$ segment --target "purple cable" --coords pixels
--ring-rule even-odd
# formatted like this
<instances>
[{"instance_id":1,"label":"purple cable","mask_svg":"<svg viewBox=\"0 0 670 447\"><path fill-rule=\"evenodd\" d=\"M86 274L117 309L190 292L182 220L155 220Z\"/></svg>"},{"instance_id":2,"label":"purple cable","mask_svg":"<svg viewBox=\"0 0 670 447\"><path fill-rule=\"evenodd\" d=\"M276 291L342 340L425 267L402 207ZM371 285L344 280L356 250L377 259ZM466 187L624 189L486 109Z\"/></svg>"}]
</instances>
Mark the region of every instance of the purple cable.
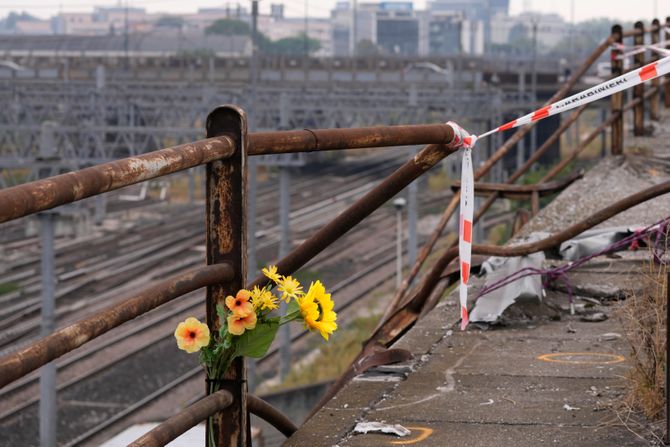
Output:
<instances>
[{"instance_id":1,"label":"purple cable","mask_svg":"<svg viewBox=\"0 0 670 447\"><path fill-rule=\"evenodd\" d=\"M609 245L602 250L596 253L582 257L565 265L554 268L546 269L542 269L531 267L527 267L519 270L507 276L480 290L476 298L477 299L484 295L507 285L522 278L534 275L545 275L546 277L542 284L547 287L554 281L560 278L565 284L568 292L570 305L573 305L573 290L567 274L570 271L582 265L592 259L599 256L624 249L632 246L639 247L639 241L643 239L647 236L655 233L654 244L652 249L654 261L664 265L668 262L662 258L667 248L668 231L670 231L670 216L669 216L641 230L637 230L631 235Z\"/></svg>"}]
</instances>

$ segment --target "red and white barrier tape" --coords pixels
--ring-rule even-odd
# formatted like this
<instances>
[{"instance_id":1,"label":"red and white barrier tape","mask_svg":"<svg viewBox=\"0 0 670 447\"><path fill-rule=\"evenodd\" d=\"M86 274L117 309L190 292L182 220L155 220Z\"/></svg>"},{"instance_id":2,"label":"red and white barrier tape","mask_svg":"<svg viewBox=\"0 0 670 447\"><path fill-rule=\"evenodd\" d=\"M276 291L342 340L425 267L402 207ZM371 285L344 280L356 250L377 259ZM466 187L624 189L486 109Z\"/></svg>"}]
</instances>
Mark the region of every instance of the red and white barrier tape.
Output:
<instances>
[{"instance_id":1,"label":"red and white barrier tape","mask_svg":"<svg viewBox=\"0 0 670 447\"><path fill-rule=\"evenodd\" d=\"M471 135L455 122L448 122L454 132L454 138L449 146L453 148L463 148L461 180L459 241L459 258L461 275L460 296L461 330L466 329L468 322L467 297L467 289L470 276L472 238L473 230L474 198L474 177L471 152L475 145L477 140L499 132L514 128L540 120L550 116L564 112L609 96L642 83L670 73L670 56L646 65L642 67L544 107L524 116L477 136Z\"/></svg>"},{"instance_id":2,"label":"red and white barrier tape","mask_svg":"<svg viewBox=\"0 0 670 447\"><path fill-rule=\"evenodd\" d=\"M629 58L638 54L646 52L647 50L659 52L660 53L666 55L670 54L670 50L665 49L662 45L666 45L670 43L670 39L653 44L633 46L634 47L627 47L621 44L613 44L613 48L618 50L623 51L629 48L633 48L629 51L615 57L618 60L625 60Z\"/></svg>"}]
</instances>

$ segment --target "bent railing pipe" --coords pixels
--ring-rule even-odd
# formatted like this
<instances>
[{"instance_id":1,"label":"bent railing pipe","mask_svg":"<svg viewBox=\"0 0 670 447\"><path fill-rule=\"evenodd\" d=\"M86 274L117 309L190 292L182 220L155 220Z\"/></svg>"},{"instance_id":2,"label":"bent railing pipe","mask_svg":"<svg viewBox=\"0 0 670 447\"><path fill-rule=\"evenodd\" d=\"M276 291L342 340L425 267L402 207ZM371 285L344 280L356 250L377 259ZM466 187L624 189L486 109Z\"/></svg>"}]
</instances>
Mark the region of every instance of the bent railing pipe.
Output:
<instances>
[{"instance_id":1,"label":"bent railing pipe","mask_svg":"<svg viewBox=\"0 0 670 447\"><path fill-rule=\"evenodd\" d=\"M522 256L552 248L576 236L598 224L628 209L659 196L670 192L670 180L635 193L600 210L579 222L547 238L530 243L513 246L473 245L472 250L473 254L507 257ZM443 271L447 268L450 262L458 256L458 247L451 247L441 256L423 280L416 293L406 307L413 312L421 312L428 298L439 281Z\"/></svg>"},{"instance_id":2,"label":"bent railing pipe","mask_svg":"<svg viewBox=\"0 0 670 447\"><path fill-rule=\"evenodd\" d=\"M115 304L96 314L57 331L12 354L0 358L0 388L53 360L81 346L91 340L128 321L176 298L203 287L227 280L233 276L233 267L228 264L216 264L203 267L197 270L176 276L146 289L121 303Z\"/></svg>"},{"instance_id":3,"label":"bent railing pipe","mask_svg":"<svg viewBox=\"0 0 670 447\"><path fill-rule=\"evenodd\" d=\"M207 396L160 424L150 431L130 444L129 447L160 447L164 446L209 417L230 406L233 402L233 398L230 392L224 390L220 390Z\"/></svg>"},{"instance_id":4,"label":"bent railing pipe","mask_svg":"<svg viewBox=\"0 0 670 447\"><path fill-rule=\"evenodd\" d=\"M230 406L234 400L232 396L228 391L220 390L201 399L170 418L130 444L129 447L161 447L174 440L187 431L214 414ZM298 427L280 411L259 397L248 394L247 401L249 411L270 424L288 438L297 431Z\"/></svg>"},{"instance_id":5,"label":"bent railing pipe","mask_svg":"<svg viewBox=\"0 0 670 447\"><path fill-rule=\"evenodd\" d=\"M247 396L249 412L259 417L270 424L288 438L298 430L297 426L287 417L280 411L259 397L249 394Z\"/></svg>"},{"instance_id":6,"label":"bent railing pipe","mask_svg":"<svg viewBox=\"0 0 670 447\"><path fill-rule=\"evenodd\" d=\"M381 206L402 190L414 180L434 166L446 156L458 150L444 145L428 145L375 187L319 230L277 263L278 273L285 275L291 274L297 270ZM266 285L269 280L260 274L249 287ZM450 127L449 129L450 137L449 142L454 137Z\"/></svg>"}]
</instances>

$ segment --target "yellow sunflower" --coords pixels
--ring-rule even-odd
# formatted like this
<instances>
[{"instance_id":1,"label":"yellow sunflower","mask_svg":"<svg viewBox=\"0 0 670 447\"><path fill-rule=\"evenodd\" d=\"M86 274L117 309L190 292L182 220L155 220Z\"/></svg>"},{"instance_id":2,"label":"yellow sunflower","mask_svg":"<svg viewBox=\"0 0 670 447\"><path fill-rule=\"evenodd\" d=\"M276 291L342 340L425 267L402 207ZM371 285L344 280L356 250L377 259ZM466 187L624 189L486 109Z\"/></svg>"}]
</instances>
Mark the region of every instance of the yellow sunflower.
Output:
<instances>
[{"instance_id":1,"label":"yellow sunflower","mask_svg":"<svg viewBox=\"0 0 670 447\"><path fill-rule=\"evenodd\" d=\"M337 316L333 309L334 304L329 293L326 293L325 288L321 282L317 280L316 282L311 283L309 290L305 296L298 298L298 302L303 319L308 329L312 331L318 331L326 341L330 336L337 328L336 320Z\"/></svg>"}]
</instances>

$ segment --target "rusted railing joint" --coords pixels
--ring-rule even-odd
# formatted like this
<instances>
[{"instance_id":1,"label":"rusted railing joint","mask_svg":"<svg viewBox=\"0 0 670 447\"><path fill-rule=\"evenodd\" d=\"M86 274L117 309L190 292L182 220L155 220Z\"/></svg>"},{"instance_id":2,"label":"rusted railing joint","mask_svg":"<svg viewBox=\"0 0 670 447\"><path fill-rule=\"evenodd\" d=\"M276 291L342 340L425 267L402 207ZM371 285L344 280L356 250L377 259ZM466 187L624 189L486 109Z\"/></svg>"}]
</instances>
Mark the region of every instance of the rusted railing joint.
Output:
<instances>
[{"instance_id":1,"label":"rusted railing joint","mask_svg":"<svg viewBox=\"0 0 670 447\"><path fill-rule=\"evenodd\" d=\"M47 363L81 346L91 340L120 325L178 297L203 287L225 281L233 276L233 267L229 264L219 264L209 266L171 278L146 289L121 303L112 305L97 314L79 321L37 341L15 353L0 358L0 388L37 369Z\"/></svg>"},{"instance_id":2,"label":"rusted railing joint","mask_svg":"<svg viewBox=\"0 0 670 447\"><path fill-rule=\"evenodd\" d=\"M203 398L162 423L129 445L132 447L160 447L164 446L209 417L221 411L230 406L233 402L233 397L228 391L220 390Z\"/></svg>"}]
</instances>

